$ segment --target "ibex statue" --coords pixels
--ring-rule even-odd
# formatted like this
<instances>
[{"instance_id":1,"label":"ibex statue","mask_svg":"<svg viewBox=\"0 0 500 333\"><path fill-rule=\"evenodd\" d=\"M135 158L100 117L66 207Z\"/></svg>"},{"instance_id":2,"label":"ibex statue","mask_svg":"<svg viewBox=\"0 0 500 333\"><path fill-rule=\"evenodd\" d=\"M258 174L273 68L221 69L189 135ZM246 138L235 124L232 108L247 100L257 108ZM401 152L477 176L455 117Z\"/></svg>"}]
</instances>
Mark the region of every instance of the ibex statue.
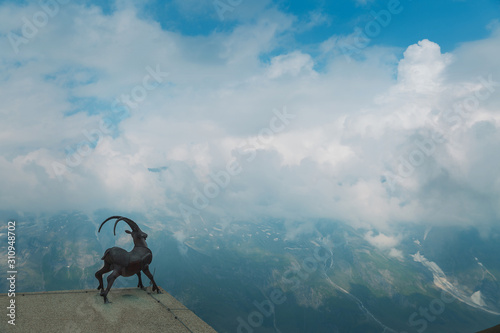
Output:
<instances>
[{"instance_id":1,"label":"ibex statue","mask_svg":"<svg viewBox=\"0 0 500 333\"><path fill-rule=\"evenodd\" d=\"M149 270L149 265L152 261L152 252L147 246L146 239L148 235L142 231L134 221L125 217L119 216L111 216L100 225L98 233L106 222L112 219L116 219L114 227L114 235L116 235L116 227L119 221L125 221L133 231L125 230L126 233L131 234L134 242L134 248L130 252L118 247L114 247L107 249L101 259L105 261L103 268L96 272L95 275L99 282L98 290L101 290L100 294L104 299L104 303L108 303L107 295L116 278L120 276L128 277L137 274L138 278L138 288L144 288L141 278L141 270L150 279L153 285L153 290L160 294L160 291L154 280L153 276ZM110 271L113 271L107 278L107 288L104 290L102 275Z\"/></svg>"}]
</instances>

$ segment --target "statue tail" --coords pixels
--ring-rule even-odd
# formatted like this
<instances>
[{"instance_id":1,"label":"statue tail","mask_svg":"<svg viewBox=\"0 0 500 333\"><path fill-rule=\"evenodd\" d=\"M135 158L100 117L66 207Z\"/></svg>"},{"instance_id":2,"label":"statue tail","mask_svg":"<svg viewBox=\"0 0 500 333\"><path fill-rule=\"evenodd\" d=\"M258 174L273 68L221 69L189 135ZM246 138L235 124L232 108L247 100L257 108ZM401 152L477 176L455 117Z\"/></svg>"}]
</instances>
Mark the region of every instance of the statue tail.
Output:
<instances>
[{"instance_id":1,"label":"statue tail","mask_svg":"<svg viewBox=\"0 0 500 333\"><path fill-rule=\"evenodd\" d=\"M107 249L101 259L102 260L106 259L105 258L108 254L110 250L111 249Z\"/></svg>"}]
</instances>

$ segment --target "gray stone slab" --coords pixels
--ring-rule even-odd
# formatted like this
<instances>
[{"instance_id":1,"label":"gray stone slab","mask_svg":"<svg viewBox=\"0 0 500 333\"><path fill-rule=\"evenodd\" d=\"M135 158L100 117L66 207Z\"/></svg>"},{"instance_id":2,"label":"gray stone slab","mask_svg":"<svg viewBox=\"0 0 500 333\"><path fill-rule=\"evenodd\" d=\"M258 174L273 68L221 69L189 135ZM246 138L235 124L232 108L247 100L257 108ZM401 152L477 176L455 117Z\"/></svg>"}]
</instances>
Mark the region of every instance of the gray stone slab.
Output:
<instances>
[{"instance_id":1,"label":"gray stone slab","mask_svg":"<svg viewBox=\"0 0 500 333\"><path fill-rule=\"evenodd\" d=\"M4 319L0 321L0 332L68 332L75 333L98 332L131 332L216 333L216 331L198 317L181 303L161 288L162 294L151 293L151 289L143 290L136 288L113 288L108 295L111 304L104 304L98 290L84 290L26 293L16 293L16 326L8 325L7 308L10 298L5 294L0 294L0 305L5 310L3 315Z\"/></svg>"}]
</instances>

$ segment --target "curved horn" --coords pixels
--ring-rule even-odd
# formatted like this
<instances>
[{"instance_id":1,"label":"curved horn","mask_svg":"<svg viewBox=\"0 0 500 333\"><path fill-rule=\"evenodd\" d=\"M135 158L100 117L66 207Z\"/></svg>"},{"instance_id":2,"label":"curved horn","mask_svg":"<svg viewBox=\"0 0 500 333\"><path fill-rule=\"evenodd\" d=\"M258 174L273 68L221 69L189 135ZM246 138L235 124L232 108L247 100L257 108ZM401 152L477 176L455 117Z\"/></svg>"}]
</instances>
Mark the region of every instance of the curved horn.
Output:
<instances>
[{"instance_id":1,"label":"curved horn","mask_svg":"<svg viewBox=\"0 0 500 333\"><path fill-rule=\"evenodd\" d=\"M125 222L129 225L133 232L134 231L140 230L140 229L136 223L132 220L125 217L119 217L116 221L114 227L114 235L116 235L116 227L119 221L123 220Z\"/></svg>"},{"instance_id":2,"label":"curved horn","mask_svg":"<svg viewBox=\"0 0 500 333\"><path fill-rule=\"evenodd\" d=\"M99 233L101 229L104 224L108 221L112 219L119 218L123 218L120 216L114 216L110 217L104 221L103 221L98 230Z\"/></svg>"},{"instance_id":3,"label":"curved horn","mask_svg":"<svg viewBox=\"0 0 500 333\"><path fill-rule=\"evenodd\" d=\"M99 233L101 229L104 224L108 221L112 219L117 219L114 226L114 235L116 235L116 229L117 223L121 220L125 221L131 228L133 230L135 230L140 229L136 223L132 220L125 217L119 216L112 216L103 221L98 230Z\"/></svg>"}]
</instances>

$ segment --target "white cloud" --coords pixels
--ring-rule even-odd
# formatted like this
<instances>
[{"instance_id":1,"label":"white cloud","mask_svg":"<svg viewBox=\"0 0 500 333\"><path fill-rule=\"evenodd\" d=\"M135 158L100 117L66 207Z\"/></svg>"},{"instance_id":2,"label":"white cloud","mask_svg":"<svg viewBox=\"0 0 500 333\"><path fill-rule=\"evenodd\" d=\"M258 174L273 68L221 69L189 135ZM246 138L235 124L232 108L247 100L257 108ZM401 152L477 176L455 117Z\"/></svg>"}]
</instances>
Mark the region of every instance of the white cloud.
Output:
<instances>
[{"instance_id":1,"label":"white cloud","mask_svg":"<svg viewBox=\"0 0 500 333\"><path fill-rule=\"evenodd\" d=\"M395 246L397 246L400 242L401 241L400 237L389 236L382 233L380 233L374 236L374 232L373 231L369 231L364 235L364 239L366 240L372 245L378 248L378 249L385 250L391 249L391 253L395 254L398 252L393 251Z\"/></svg>"},{"instance_id":2,"label":"white cloud","mask_svg":"<svg viewBox=\"0 0 500 333\"><path fill-rule=\"evenodd\" d=\"M271 60L271 64L269 68L269 74L268 74L270 78L277 78L282 76L286 74L293 76L297 76L303 71L310 73L313 73L312 66L313 68L313 61L309 55L298 52L293 52L293 53L284 55L280 55L275 57Z\"/></svg>"},{"instance_id":3,"label":"white cloud","mask_svg":"<svg viewBox=\"0 0 500 333\"><path fill-rule=\"evenodd\" d=\"M301 32L308 31L316 27L323 26L330 26L330 25L332 21L332 17L331 16L320 9L317 10L311 11L307 14L307 19L303 22L299 23L299 24L296 30Z\"/></svg>"},{"instance_id":4,"label":"white cloud","mask_svg":"<svg viewBox=\"0 0 500 333\"><path fill-rule=\"evenodd\" d=\"M477 76L500 78L497 56L500 35L495 31L485 40L464 44L448 54L443 54L437 44L427 40L409 46L401 59L396 59L394 48L366 47L363 61L347 61L344 55L324 52L325 68L320 73L314 69L316 59L302 50L277 54L266 64L260 56L273 51L286 41L285 31L293 28L294 18L270 8L258 19L240 26L230 32L214 32L207 36L190 37L162 29L158 23L137 16L136 9L126 6L106 17L95 7L68 5L16 55L5 38L0 41L1 72L0 95L2 99L0 131L1 208L22 210L93 209L108 208L120 211L157 211L180 217L179 202L192 206L197 194L235 157L240 161L241 171L201 210L202 216L233 219L267 216L304 219L318 217L334 218L359 226L389 228L391 224L412 221L465 224L498 220L499 215L500 159L491 153L500 142L498 127L499 87L459 124L451 128L443 111L479 91L485 92ZM58 180L52 163L66 164L66 150L88 140L82 131L98 130L101 119L113 112L108 109L115 99L141 85L149 67L170 73L164 84L150 91L110 135L105 135L95 148ZM435 143L433 151L409 178L398 174L400 156L407 158L433 130L447 133L447 142ZM0 10L0 34L19 29L19 22L11 18L31 14L36 8L1 5ZM258 139L263 130L272 128L273 110L284 108L295 117L267 140ZM395 246L393 238L381 234L367 238L388 249ZM86 112L67 114L75 108L75 98L92 98L91 102L83 106ZM437 111L436 124L430 126L426 120Z\"/></svg>"},{"instance_id":5,"label":"white cloud","mask_svg":"<svg viewBox=\"0 0 500 333\"><path fill-rule=\"evenodd\" d=\"M402 251L395 248L391 248L389 252L389 256L390 256L399 260L403 260L404 258L404 256Z\"/></svg>"},{"instance_id":6,"label":"white cloud","mask_svg":"<svg viewBox=\"0 0 500 333\"><path fill-rule=\"evenodd\" d=\"M442 73L451 61L451 56L448 54L442 54L439 45L428 40L423 40L409 47L404 53L404 58L399 62L398 69L398 75L399 87L404 90L409 90L418 93L424 93L428 92L435 93L439 93L443 89L441 86L443 80Z\"/></svg>"}]
</instances>

